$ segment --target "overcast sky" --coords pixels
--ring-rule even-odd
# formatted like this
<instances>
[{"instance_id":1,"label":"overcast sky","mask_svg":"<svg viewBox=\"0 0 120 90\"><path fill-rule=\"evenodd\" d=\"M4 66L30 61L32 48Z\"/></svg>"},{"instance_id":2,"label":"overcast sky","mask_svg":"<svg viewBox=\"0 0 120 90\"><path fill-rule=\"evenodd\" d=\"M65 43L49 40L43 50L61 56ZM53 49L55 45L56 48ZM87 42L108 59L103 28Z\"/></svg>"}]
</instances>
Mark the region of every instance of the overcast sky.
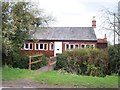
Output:
<instances>
[{"instance_id":1,"label":"overcast sky","mask_svg":"<svg viewBox=\"0 0 120 90\"><path fill-rule=\"evenodd\" d=\"M50 24L50 26L55 27L91 27L92 25L91 20L92 22L93 16L96 16L97 25L97 29L96 27L95 31L98 38L103 38L105 33L107 34L108 40L109 40L112 42L114 40L109 37L111 37L109 32L107 31L100 31L99 28L100 30L100 26L102 23L102 12L101 10L105 8L106 8L112 11L117 11L117 9L118 1L120 1L120 0L39 0L35 0L35 3L36 1L39 7L40 8L44 10L47 14L53 16L55 18L55 22L52 24Z\"/></svg>"}]
</instances>

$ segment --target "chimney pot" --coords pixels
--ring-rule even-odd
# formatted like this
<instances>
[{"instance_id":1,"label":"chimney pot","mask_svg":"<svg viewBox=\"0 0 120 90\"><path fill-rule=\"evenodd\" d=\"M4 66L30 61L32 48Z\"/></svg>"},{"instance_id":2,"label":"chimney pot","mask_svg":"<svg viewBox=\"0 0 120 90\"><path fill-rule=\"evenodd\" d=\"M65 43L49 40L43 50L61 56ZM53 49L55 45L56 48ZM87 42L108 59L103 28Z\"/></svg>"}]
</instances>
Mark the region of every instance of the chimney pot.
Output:
<instances>
[{"instance_id":1,"label":"chimney pot","mask_svg":"<svg viewBox=\"0 0 120 90\"><path fill-rule=\"evenodd\" d=\"M105 33L104 41L107 42L107 38Z\"/></svg>"},{"instance_id":2,"label":"chimney pot","mask_svg":"<svg viewBox=\"0 0 120 90\"><path fill-rule=\"evenodd\" d=\"M93 28L96 28L96 23L95 16L93 16L92 25Z\"/></svg>"}]
</instances>

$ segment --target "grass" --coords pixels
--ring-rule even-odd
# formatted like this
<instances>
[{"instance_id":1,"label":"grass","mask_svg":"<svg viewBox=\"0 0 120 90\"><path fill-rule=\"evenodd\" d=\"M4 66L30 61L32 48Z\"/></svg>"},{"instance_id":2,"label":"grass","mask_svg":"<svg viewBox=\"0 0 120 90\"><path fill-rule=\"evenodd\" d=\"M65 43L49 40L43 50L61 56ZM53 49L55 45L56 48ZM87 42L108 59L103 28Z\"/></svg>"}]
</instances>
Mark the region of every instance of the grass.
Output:
<instances>
[{"instance_id":1,"label":"grass","mask_svg":"<svg viewBox=\"0 0 120 90\"><path fill-rule=\"evenodd\" d=\"M69 86L82 87L97 88L95 87L100 88L106 88L104 87L108 88L112 88L110 87L115 88L119 87L118 86L118 77L116 76L107 76L103 78L101 77L85 76L81 76L73 74L71 74L59 73L55 71L51 71L49 72L44 72L40 74L36 77L35 76L35 80L37 80L41 82L42 81L44 83L46 83L50 85L60 85Z\"/></svg>"},{"instance_id":2,"label":"grass","mask_svg":"<svg viewBox=\"0 0 120 90\"><path fill-rule=\"evenodd\" d=\"M2 71L2 80L16 80L21 78L25 78L29 75L32 74L33 71L29 70L22 69L16 68L10 68L6 67L8 68L3 68Z\"/></svg>"},{"instance_id":3,"label":"grass","mask_svg":"<svg viewBox=\"0 0 120 90\"><path fill-rule=\"evenodd\" d=\"M2 79L2 68L0 66L0 82Z\"/></svg>"},{"instance_id":4,"label":"grass","mask_svg":"<svg viewBox=\"0 0 120 90\"><path fill-rule=\"evenodd\" d=\"M55 85L75 87L79 87L83 88L81 87L94 88L117 88L118 86L118 76L107 76L103 78L101 77L84 76L75 75L75 74L62 73L57 71L53 71L39 72L29 70L14 68L16 69L10 68L3 68L3 75L2 80L12 80L23 79L25 78L34 80L44 84L44 83L50 85Z\"/></svg>"}]
</instances>

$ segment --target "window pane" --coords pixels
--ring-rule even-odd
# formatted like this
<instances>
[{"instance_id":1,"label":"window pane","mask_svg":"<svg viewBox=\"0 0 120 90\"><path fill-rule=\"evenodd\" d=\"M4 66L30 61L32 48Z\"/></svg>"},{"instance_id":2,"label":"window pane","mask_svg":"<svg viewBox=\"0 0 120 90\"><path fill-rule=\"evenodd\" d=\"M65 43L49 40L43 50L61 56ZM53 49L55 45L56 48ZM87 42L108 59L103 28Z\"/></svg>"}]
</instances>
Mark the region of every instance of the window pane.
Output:
<instances>
[{"instance_id":1,"label":"window pane","mask_svg":"<svg viewBox=\"0 0 120 90\"><path fill-rule=\"evenodd\" d=\"M38 44L36 44L36 49L38 49Z\"/></svg>"},{"instance_id":2,"label":"window pane","mask_svg":"<svg viewBox=\"0 0 120 90\"><path fill-rule=\"evenodd\" d=\"M86 45L87 48L91 47L89 46L91 45Z\"/></svg>"},{"instance_id":3,"label":"window pane","mask_svg":"<svg viewBox=\"0 0 120 90\"><path fill-rule=\"evenodd\" d=\"M28 43L25 44L25 45L26 50L27 49L29 48Z\"/></svg>"},{"instance_id":4,"label":"window pane","mask_svg":"<svg viewBox=\"0 0 120 90\"><path fill-rule=\"evenodd\" d=\"M78 45L75 45L75 48L78 48Z\"/></svg>"},{"instance_id":5,"label":"window pane","mask_svg":"<svg viewBox=\"0 0 120 90\"><path fill-rule=\"evenodd\" d=\"M69 49L69 45L67 43L66 48L67 49Z\"/></svg>"},{"instance_id":6,"label":"window pane","mask_svg":"<svg viewBox=\"0 0 120 90\"><path fill-rule=\"evenodd\" d=\"M44 44L44 50L47 50L47 44Z\"/></svg>"},{"instance_id":7,"label":"window pane","mask_svg":"<svg viewBox=\"0 0 120 90\"><path fill-rule=\"evenodd\" d=\"M53 50L53 43L50 44L50 49Z\"/></svg>"},{"instance_id":8,"label":"window pane","mask_svg":"<svg viewBox=\"0 0 120 90\"><path fill-rule=\"evenodd\" d=\"M73 49L74 45L70 45L70 49Z\"/></svg>"},{"instance_id":9,"label":"window pane","mask_svg":"<svg viewBox=\"0 0 120 90\"><path fill-rule=\"evenodd\" d=\"M32 44L30 42L30 49L32 49Z\"/></svg>"},{"instance_id":10,"label":"window pane","mask_svg":"<svg viewBox=\"0 0 120 90\"><path fill-rule=\"evenodd\" d=\"M91 48L93 48L93 45L91 45Z\"/></svg>"},{"instance_id":11,"label":"window pane","mask_svg":"<svg viewBox=\"0 0 120 90\"><path fill-rule=\"evenodd\" d=\"M82 48L86 47L84 46L86 45L82 45Z\"/></svg>"},{"instance_id":12,"label":"window pane","mask_svg":"<svg viewBox=\"0 0 120 90\"><path fill-rule=\"evenodd\" d=\"M43 44L40 44L40 49L43 49Z\"/></svg>"}]
</instances>

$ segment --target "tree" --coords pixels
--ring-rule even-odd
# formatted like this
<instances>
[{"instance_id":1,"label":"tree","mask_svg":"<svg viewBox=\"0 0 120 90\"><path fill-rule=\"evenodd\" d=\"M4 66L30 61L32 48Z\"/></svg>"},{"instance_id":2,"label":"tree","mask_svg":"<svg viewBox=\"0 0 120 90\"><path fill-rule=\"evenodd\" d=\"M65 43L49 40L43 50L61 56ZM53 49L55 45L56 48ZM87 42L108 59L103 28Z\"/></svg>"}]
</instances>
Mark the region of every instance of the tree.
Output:
<instances>
[{"instance_id":1,"label":"tree","mask_svg":"<svg viewBox=\"0 0 120 90\"><path fill-rule=\"evenodd\" d=\"M102 23L102 29L106 30L110 30L114 32L114 45L115 43L115 38L117 34L118 38L118 43L120 43L120 37L119 39L120 35L120 1L118 4L118 11L116 12L111 11L107 9L105 9L101 10L105 13L103 14L105 19L104 20Z\"/></svg>"},{"instance_id":2,"label":"tree","mask_svg":"<svg viewBox=\"0 0 120 90\"><path fill-rule=\"evenodd\" d=\"M51 17L44 15L43 15L41 11L37 10L33 10L32 6L34 6L31 3L27 2L2 2L2 47L3 63L11 64L12 65L14 59L12 58L15 58L17 55L19 58L20 54L19 56L19 51L21 50L22 46L26 39L27 38L28 38L30 34L29 33L32 27L36 27L35 28L39 26L47 24L46 25L53 19ZM17 59L19 59L18 57Z\"/></svg>"}]
</instances>

